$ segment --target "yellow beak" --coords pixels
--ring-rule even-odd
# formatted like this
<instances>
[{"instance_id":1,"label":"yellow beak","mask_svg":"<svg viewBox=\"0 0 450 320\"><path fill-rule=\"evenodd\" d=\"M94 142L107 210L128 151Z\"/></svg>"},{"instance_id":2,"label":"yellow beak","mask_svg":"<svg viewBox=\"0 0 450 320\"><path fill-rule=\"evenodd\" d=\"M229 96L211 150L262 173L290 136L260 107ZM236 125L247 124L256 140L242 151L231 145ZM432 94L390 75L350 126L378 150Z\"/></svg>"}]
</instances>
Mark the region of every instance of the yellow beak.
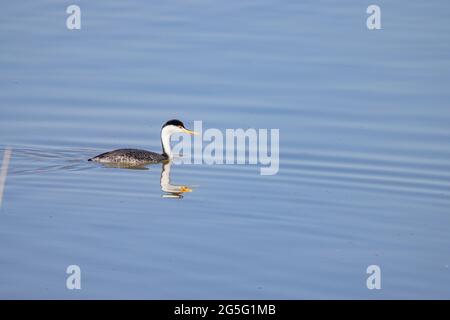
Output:
<instances>
[{"instance_id":1,"label":"yellow beak","mask_svg":"<svg viewBox=\"0 0 450 320\"><path fill-rule=\"evenodd\" d=\"M198 135L198 133L194 131L189 130L185 128L181 128L182 132L187 133L193 135Z\"/></svg>"},{"instance_id":2,"label":"yellow beak","mask_svg":"<svg viewBox=\"0 0 450 320\"><path fill-rule=\"evenodd\" d=\"M192 189L188 188L190 187L185 186L181 186L180 188L180 192L184 192L182 193L188 192L192 192Z\"/></svg>"}]
</instances>

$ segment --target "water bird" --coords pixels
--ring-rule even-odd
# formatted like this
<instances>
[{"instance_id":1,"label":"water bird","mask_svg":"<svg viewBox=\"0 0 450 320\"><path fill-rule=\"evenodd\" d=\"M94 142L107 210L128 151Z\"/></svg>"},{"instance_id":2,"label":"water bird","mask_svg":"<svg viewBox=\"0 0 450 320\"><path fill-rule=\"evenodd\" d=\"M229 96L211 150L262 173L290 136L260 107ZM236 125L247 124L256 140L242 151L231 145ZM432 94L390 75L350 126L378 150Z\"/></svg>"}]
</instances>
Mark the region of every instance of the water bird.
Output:
<instances>
[{"instance_id":1,"label":"water bird","mask_svg":"<svg viewBox=\"0 0 450 320\"><path fill-rule=\"evenodd\" d=\"M138 149L119 149L100 154L92 158L88 159L88 161L94 161L102 163L124 163L138 166L149 163L157 163L169 160L173 158L170 143L170 136L176 133L187 133L193 135L197 134L196 132L186 129L183 123L179 120L174 119L168 121L162 126L161 133L161 142L163 153L159 153Z\"/></svg>"}]
</instances>

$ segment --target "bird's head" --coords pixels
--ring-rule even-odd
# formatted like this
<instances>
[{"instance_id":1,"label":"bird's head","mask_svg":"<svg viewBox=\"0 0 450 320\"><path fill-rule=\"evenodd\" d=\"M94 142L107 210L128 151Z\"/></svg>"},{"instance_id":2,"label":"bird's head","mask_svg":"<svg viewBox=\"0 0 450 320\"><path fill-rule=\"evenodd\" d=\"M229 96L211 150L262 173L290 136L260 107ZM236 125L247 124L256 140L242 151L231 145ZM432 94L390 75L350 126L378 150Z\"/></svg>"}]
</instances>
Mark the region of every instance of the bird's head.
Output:
<instances>
[{"instance_id":1,"label":"bird's head","mask_svg":"<svg viewBox=\"0 0 450 320\"><path fill-rule=\"evenodd\" d=\"M170 136L171 135L175 133L187 133L193 135L197 134L196 132L186 129L182 121L174 119L168 121L163 125L162 130L164 132Z\"/></svg>"},{"instance_id":2,"label":"bird's head","mask_svg":"<svg viewBox=\"0 0 450 320\"><path fill-rule=\"evenodd\" d=\"M195 135L199 133L186 129L183 123L179 120L174 119L168 121L162 126L161 133L161 138L163 150L165 154L171 158L172 158L171 150L170 145L170 138L173 134L178 133L185 133L193 135Z\"/></svg>"}]
</instances>

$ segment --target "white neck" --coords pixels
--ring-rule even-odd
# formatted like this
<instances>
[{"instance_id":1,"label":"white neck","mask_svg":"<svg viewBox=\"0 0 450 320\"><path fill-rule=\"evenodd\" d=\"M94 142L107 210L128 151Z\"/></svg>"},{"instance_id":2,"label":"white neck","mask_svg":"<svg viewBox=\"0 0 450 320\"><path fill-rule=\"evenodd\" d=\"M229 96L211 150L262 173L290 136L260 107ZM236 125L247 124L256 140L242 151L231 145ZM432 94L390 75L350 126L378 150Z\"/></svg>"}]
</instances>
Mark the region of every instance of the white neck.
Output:
<instances>
[{"instance_id":1,"label":"white neck","mask_svg":"<svg viewBox=\"0 0 450 320\"><path fill-rule=\"evenodd\" d=\"M175 132L173 127L171 126L167 126L163 128L161 132L161 142L164 154L165 153L171 160L173 157L171 150L170 139L171 135Z\"/></svg>"}]
</instances>

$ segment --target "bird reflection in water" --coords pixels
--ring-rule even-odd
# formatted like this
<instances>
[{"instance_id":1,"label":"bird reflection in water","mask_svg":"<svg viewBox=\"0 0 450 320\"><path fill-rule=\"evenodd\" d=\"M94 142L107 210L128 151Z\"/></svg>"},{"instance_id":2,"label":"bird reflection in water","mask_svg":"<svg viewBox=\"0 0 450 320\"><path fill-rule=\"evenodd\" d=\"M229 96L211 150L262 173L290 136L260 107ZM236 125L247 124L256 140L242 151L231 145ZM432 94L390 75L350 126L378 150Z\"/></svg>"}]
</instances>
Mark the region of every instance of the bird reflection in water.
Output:
<instances>
[{"instance_id":1,"label":"bird reflection in water","mask_svg":"<svg viewBox=\"0 0 450 320\"><path fill-rule=\"evenodd\" d=\"M162 198L182 199L184 193L188 193L193 191L189 186L183 185L178 185L172 184L170 176L171 166L172 162L170 160L162 162L160 181L161 190L163 191ZM136 165L124 163L104 163L103 166L113 168L118 168L136 170L149 170L148 166L144 165Z\"/></svg>"},{"instance_id":2,"label":"bird reflection in water","mask_svg":"<svg viewBox=\"0 0 450 320\"><path fill-rule=\"evenodd\" d=\"M171 162L167 161L162 164L162 168L160 181L161 189L164 193L162 196L164 198L172 198L179 199L183 198L183 193L192 192L192 189L187 186L183 185L179 185L171 184L170 174L171 166Z\"/></svg>"}]
</instances>

